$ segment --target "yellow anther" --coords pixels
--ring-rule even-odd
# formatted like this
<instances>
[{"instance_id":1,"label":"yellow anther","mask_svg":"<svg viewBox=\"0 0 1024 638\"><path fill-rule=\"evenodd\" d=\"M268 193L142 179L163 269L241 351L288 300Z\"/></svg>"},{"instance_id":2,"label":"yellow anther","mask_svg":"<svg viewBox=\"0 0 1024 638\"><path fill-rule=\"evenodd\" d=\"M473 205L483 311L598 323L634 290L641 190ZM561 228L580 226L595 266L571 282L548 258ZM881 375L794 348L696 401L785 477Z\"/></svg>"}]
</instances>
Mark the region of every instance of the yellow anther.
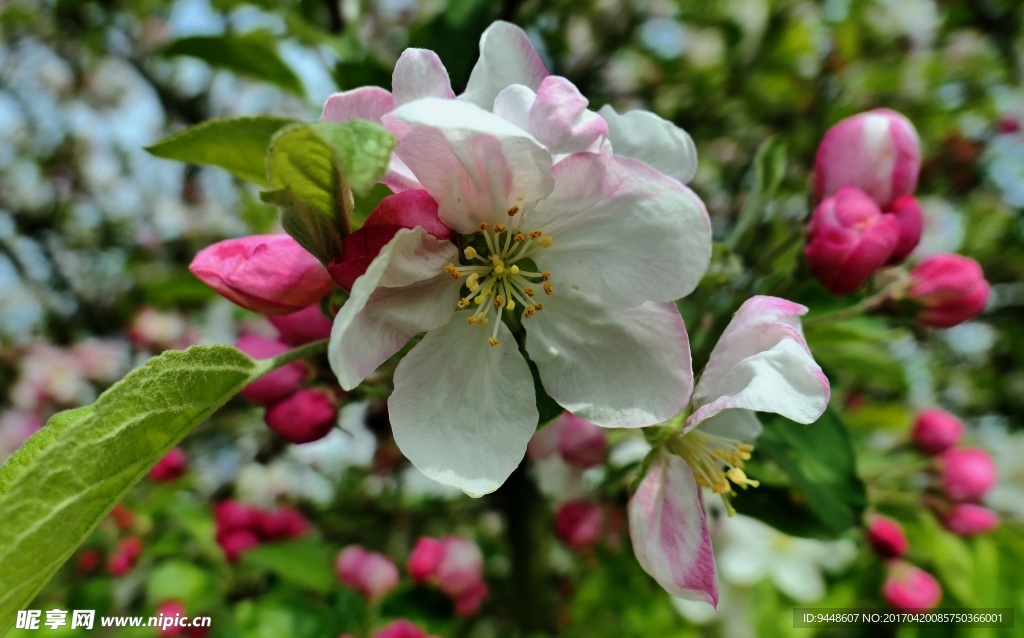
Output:
<instances>
[{"instance_id":1,"label":"yellow anther","mask_svg":"<svg viewBox=\"0 0 1024 638\"><path fill-rule=\"evenodd\" d=\"M454 279L459 279L461 276L461 274L456 268L453 264L450 263L445 266L444 270Z\"/></svg>"},{"instance_id":2,"label":"yellow anther","mask_svg":"<svg viewBox=\"0 0 1024 638\"><path fill-rule=\"evenodd\" d=\"M496 338L492 337L488 339L488 343L493 347L497 347L499 346L499 342Z\"/></svg>"},{"instance_id":3,"label":"yellow anther","mask_svg":"<svg viewBox=\"0 0 1024 638\"><path fill-rule=\"evenodd\" d=\"M551 236L542 236L538 241L538 245L545 248L551 246L553 242Z\"/></svg>"},{"instance_id":4,"label":"yellow anther","mask_svg":"<svg viewBox=\"0 0 1024 638\"><path fill-rule=\"evenodd\" d=\"M507 213L510 218L519 212L519 206L515 205L508 209Z\"/></svg>"},{"instance_id":5,"label":"yellow anther","mask_svg":"<svg viewBox=\"0 0 1024 638\"><path fill-rule=\"evenodd\" d=\"M524 310L523 317L527 319L531 318L535 313L537 309L535 305L528 305Z\"/></svg>"},{"instance_id":6,"label":"yellow anther","mask_svg":"<svg viewBox=\"0 0 1024 638\"><path fill-rule=\"evenodd\" d=\"M543 303L538 302L535 306L537 311L540 311L544 309L544 307Z\"/></svg>"},{"instance_id":7,"label":"yellow anther","mask_svg":"<svg viewBox=\"0 0 1024 638\"><path fill-rule=\"evenodd\" d=\"M479 273L471 273L467 278L466 284L469 290L475 292L480 289L479 280Z\"/></svg>"},{"instance_id":8,"label":"yellow anther","mask_svg":"<svg viewBox=\"0 0 1024 638\"><path fill-rule=\"evenodd\" d=\"M505 268L503 264L498 264L494 267L493 272L494 274L499 275L503 274L505 272Z\"/></svg>"},{"instance_id":9,"label":"yellow anther","mask_svg":"<svg viewBox=\"0 0 1024 638\"><path fill-rule=\"evenodd\" d=\"M531 239L535 239L539 238L543 234L541 230L535 230L528 233L528 237Z\"/></svg>"},{"instance_id":10,"label":"yellow anther","mask_svg":"<svg viewBox=\"0 0 1024 638\"><path fill-rule=\"evenodd\" d=\"M482 316L478 318L477 323L480 325L486 325L490 322L486 316Z\"/></svg>"},{"instance_id":11,"label":"yellow anther","mask_svg":"<svg viewBox=\"0 0 1024 638\"><path fill-rule=\"evenodd\" d=\"M509 273L513 275L518 275L520 272L519 266L512 264L509 269Z\"/></svg>"},{"instance_id":12,"label":"yellow anther","mask_svg":"<svg viewBox=\"0 0 1024 638\"><path fill-rule=\"evenodd\" d=\"M471 246L469 246L464 249L464 254L467 260L471 260L477 257L478 254L475 248Z\"/></svg>"},{"instance_id":13,"label":"yellow anther","mask_svg":"<svg viewBox=\"0 0 1024 638\"><path fill-rule=\"evenodd\" d=\"M541 280L546 282L550 280L551 275L550 271L546 270L542 272L541 276Z\"/></svg>"},{"instance_id":14,"label":"yellow anther","mask_svg":"<svg viewBox=\"0 0 1024 638\"><path fill-rule=\"evenodd\" d=\"M506 231L507 227L501 224L496 224L493 226L493 230L495 234L499 234Z\"/></svg>"},{"instance_id":15,"label":"yellow anther","mask_svg":"<svg viewBox=\"0 0 1024 638\"><path fill-rule=\"evenodd\" d=\"M494 303L495 308L500 309L505 303L503 297L499 294L495 299L493 303Z\"/></svg>"},{"instance_id":16,"label":"yellow anther","mask_svg":"<svg viewBox=\"0 0 1024 638\"><path fill-rule=\"evenodd\" d=\"M478 295L478 296L474 298L474 303L479 306L483 304L486 300L486 296L482 295Z\"/></svg>"},{"instance_id":17,"label":"yellow anther","mask_svg":"<svg viewBox=\"0 0 1024 638\"><path fill-rule=\"evenodd\" d=\"M476 324L477 322L477 318L476 314L471 316L467 317L467 323L471 325Z\"/></svg>"},{"instance_id":18,"label":"yellow anther","mask_svg":"<svg viewBox=\"0 0 1024 638\"><path fill-rule=\"evenodd\" d=\"M738 467L734 467L725 472L729 480L745 489L749 486L756 487L760 485L759 481L748 479L743 470Z\"/></svg>"},{"instance_id":19,"label":"yellow anther","mask_svg":"<svg viewBox=\"0 0 1024 638\"><path fill-rule=\"evenodd\" d=\"M543 288L544 292L548 295L553 295L553 287L551 283L544 283Z\"/></svg>"},{"instance_id":20,"label":"yellow anther","mask_svg":"<svg viewBox=\"0 0 1024 638\"><path fill-rule=\"evenodd\" d=\"M505 307L505 309L510 311L514 310L515 306L515 304L514 300L509 300Z\"/></svg>"},{"instance_id":21,"label":"yellow anther","mask_svg":"<svg viewBox=\"0 0 1024 638\"><path fill-rule=\"evenodd\" d=\"M535 291L534 289L530 287L525 287L527 288L523 288L523 292L529 297L533 297L535 295Z\"/></svg>"},{"instance_id":22,"label":"yellow anther","mask_svg":"<svg viewBox=\"0 0 1024 638\"><path fill-rule=\"evenodd\" d=\"M525 236L521 233L517 233L513 236L513 240L517 243L521 243L525 240Z\"/></svg>"},{"instance_id":23,"label":"yellow anther","mask_svg":"<svg viewBox=\"0 0 1024 638\"><path fill-rule=\"evenodd\" d=\"M479 230L482 231L486 231L488 227L487 223L482 221L479 225Z\"/></svg>"},{"instance_id":24,"label":"yellow anther","mask_svg":"<svg viewBox=\"0 0 1024 638\"><path fill-rule=\"evenodd\" d=\"M457 302L457 306L460 308L465 308L469 306L469 300L466 298L462 298Z\"/></svg>"}]
</instances>

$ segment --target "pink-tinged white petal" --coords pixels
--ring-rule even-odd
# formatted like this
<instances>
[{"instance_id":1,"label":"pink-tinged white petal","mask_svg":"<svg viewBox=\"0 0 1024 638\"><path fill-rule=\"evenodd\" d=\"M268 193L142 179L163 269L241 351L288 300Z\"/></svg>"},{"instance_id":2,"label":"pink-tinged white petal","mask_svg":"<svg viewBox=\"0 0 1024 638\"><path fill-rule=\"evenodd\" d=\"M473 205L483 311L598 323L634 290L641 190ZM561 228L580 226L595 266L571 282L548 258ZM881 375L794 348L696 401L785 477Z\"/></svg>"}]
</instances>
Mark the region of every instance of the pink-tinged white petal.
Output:
<instances>
[{"instance_id":1,"label":"pink-tinged white petal","mask_svg":"<svg viewBox=\"0 0 1024 638\"><path fill-rule=\"evenodd\" d=\"M508 223L507 211L515 205L525 211L552 192L553 182L551 175L552 158L546 149L528 133L499 117L470 104L457 101L426 98L402 106L384 118L384 124L400 140L396 154L437 202L441 221L461 234L478 232L481 221L489 224Z\"/></svg>"},{"instance_id":2,"label":"pink-tinged white petal","mask_svg":"<svg viewBox=\"0 0 1024 638\"><path fill-rule=\"evenodd\" d=\"M707 434L730 440L744 442L751 442L757 439L763 431L763 427L756 414L749 410L731 410L727 409L702 422L701 431Z\"/></svg>"},{"instance_id":3,"label":"pink-tinged white petal","mask_svg":"<svg viewBox=\"0 0 1024 638\"><path fill-rule=\"evenodd\" d=\"M671 122L645 110L635 110L620 114L607 104L598 111L608 124L608 137L615 154L639 159L659 171L676 179L685 184L693 178L697 168L697 156L695 144L688 133Z\"/></svg>"},{"instance_id":4,"label":"pink-tinged white petal","mask_svg":"<svg viewBox=\"0 0 1024 638\"><path fill-rule=\"evenodd\" d=\"M540 228L553 239L552 245L537 253L536 260L541 269L551 270L553 280L595 294L605 301L619 306L636 306L646 301L669 301L685 296L694 290L709 266L711 253L711 232L709 219L699 199L687 187L635 160L590 153L569 156L554 167L555 187L553 193L526 216L526 226Z\"/></svg>"},{"instance_id":5,"label":"pink-tinged white petal","mask_svg":"<svg viewBox=\"0 0 1024 638\"><path fill-rule=\"evenodd\" d=\"M480 41L480 56L470 75L465 92L460 97L460 99L490 110L496 97L504 88L514 84L522 84L536 91L542 80L548 76L548 71L543 62L524 31L509 22L497 21L485 30Z\"/></svg>"},{"instance_id":6,"label":"pink-tinged white petal","mask_svg":"<svg viewBox=\"0 0 1024 638\"><path fill-rule=\"evenodd\" d=\"M588 102L571 82L559 76L549 76L543 80L536 93L524 85L513 85L503 90L496 98L494 104L494 113L526 130L548 148L551 153L557 156L584 151L599 151L607 136L608 125L601 116L587 108Z\"/></svg>"},{"instance_id":7,"label":"pink-tinged white petal","mask_svg":"<svg viewBox=\"0 0 1024 638\"><path fill-rule=\"evenodd\" d=\"M687 404L693 381L689 346L684 323L674 304L649 302L634 308L622 308L603 303L593 296L565 287L555 287L553 296L544 298L544 309L524 322L527 333L526 347L531 358L537 365L544 388L560 405L580 418L602 427L644 427L662 422L679 413Z\"/></svg>"},{"instance_id":8,"label":"pink-tinged white petal","mask_svg":"<svg viewBox=\"0 0 1024 638\"><path fill-rule=\"evenodd\" d=\"M387 404L395 440L403 454L425 475L443 484L461 489L470 496L478 497L496 490L520 463L539 420L532 377L526 362L518 350L515 338L504 324L498 325L497 338L500 346L491 348L483 331L491 329L468 324L457 318L442 327L429 332L400 363L394 375L394 390Z\"/></svg>"},{"instance_id":9,"label":"pink-tinged white petal","mask_svg":"<svg viewBox=\"0 0 1024 638\"><path fill-rule=\"evenodd\" d=\"M391 93L381 87L361 87L356 89L333 94L326 101L320 120L324 122L334 122L339 123L354 119L364 119L379 123L384 115L395 108L394 100Z\"/></svg>"},{"instance_id":10,"label":"pink-tinged white petal","mask_svg":"<svg viewBox=\"0 0 1024 638\"><path fill-rule=\"evenodd\" d=\"M754 296L741 306L713 350L694 392L694 404L699 407L686 422L689 428L726 410L737 408L756 411L774 412L800 423L810 423L816 420L827 406L830 393L828 380L812 357L802 333L798 317L807 311L803 306L776 297Z\"/></svg>"},{"instance_id":11,"label":"pink-tinged white petal","mask_svg":"<svg viewBox=\"0 0 1024 638\"><path fill-rule=\"evenodd\" d=\"M537 99L537 95L535 91L521 84L513 84L501 91L495 99L493 109L493 113L524 130L528 130L530 125L530 111Z\"/></svg>"},{"instance_id":12,"label":"pink-tinged white petal","mask_svg":"<svg viewBox=\"0 0 1024 638\"><path fill-rule=\"evenodd\" d=\"M329 347L330 364L344 389L351 390L408 342L417 333L443 325L453 315L459 292L459 283L443 272L444 266L457 258L457 249L453 243L430 236L422 227L399 230L371 264L364 275L355 281L348 301L344 304L336 317Z\"/></svg>"},{"instance_id":13,"label":"pink-tinged white petal","mask_svg":"<svg viewBox=\"0 0 1024 638\"><path fill-rule=\"evenodd\" d=\"M454 99L455 95L451 87L450 79L447 71L437 54L430 50L415 48L407 48L396 63L392 78L392 86L395 106L400 106L408 102L425 97L433 97L447 99Z\"/></svg>"},{"instance_id":14,"label":"pink-tinged white petal","mask_svg":"<svg viewBox=\"0 0 1024 638\"><path fill-rule=\"evenodd\" d=\"M699 488L692 472L684 460L674 455L661 454L643 479L629 502L628 511L630 534L635 554L641 566L670 594L683 599L705 601L718 608L718 577Z\"/></svg>"}]
</instances>

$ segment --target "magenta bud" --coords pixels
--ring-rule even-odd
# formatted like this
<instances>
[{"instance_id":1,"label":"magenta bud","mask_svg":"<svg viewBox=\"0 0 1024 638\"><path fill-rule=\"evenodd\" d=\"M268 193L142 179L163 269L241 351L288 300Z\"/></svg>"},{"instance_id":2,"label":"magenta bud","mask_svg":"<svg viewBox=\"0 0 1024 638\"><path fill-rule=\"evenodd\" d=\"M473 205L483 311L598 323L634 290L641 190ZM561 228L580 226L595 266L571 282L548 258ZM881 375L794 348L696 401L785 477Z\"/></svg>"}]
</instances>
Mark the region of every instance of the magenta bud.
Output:
<instances>
[{"instance_id":1,"label":"magenta bud","mask_svg":"<svg viewBox=\"0 0 1024 638\"><path fill-rule=\"evenodd\" d=\"M919 243L923 232L924 220L922 210L916 199L909 194L898 199L889 206L886 212L892 215L900 222L900 234L895 248L887 263L891 265L903 262Z\"/></svg>"},{"instance_id":2,"label":"magenta bud","mask_svg":"<svg viewBox=\"0 0 1024 638\"><path fill-rule=\"evenodd\" d=\"M585 501L576 500L563 503L558 509L555 516L555 526L558 537L569 547L577 551L585 551L594 546L601 537L604 527L604 515L601 507Z\"/></svg>"},{"instance_id":3,"label":"magenta bud","mask_svg":"<svg viewBox=\"0 0 1024 638\"><path fill-rule=\"evenodd\" d=\"M333 324L332 320L325 316L318 303L290 314L272 316L268 318L270 322L278 330L281 341L292 346L298 346L314 341L329 338Z\"/></svg>"},{"instance_id":4,"label":"magenta bud","mask_svg":"<svg viewBox=\"0 0 1024 638\"><path fill-rule=\"evenodd\" d=\"M186 610L183 604L178 601L173 600L161 603L156 610L158 616L173 617L186 615ZM178 626L168 626L159 628L157 634L160 636L184 636L186 628Z\"/></svg>"},{"instance_id":5,"label":"magenta bud","mask_svg":"<svg viewBox=\"0 0 1024 638\"><path fill-rule=\"evenodd\" d=\"M485 583L481 581L474 584L461 593L455 600L455 614L461 617L469 617L475 615L488 595L489 591Z\"/></svg>"},{"instance_id":6,"label":"magenta bud","mask_svg":"<svg viewBox=\"0 0 1024 638\"><path fill-rule=\"evenodd\" d=\"M275 235L260 235L222 241L205 248L196 255L189 268L194 275L226 298L244 308L268 315L285 314L298 311L318 302L335 284L322 264L288 235Z\"/></svg>"},{"instance_id":7,"label":"magenta bud","mask_svg":"<svg viewBox=\"0 0 1024 638\"><path fill-rule=\"evenodd\" d=\"M131 536L121 540L116 551L121 554L125 555L133 564L141 554L143 547L143 543L141 539L137 537Z\"/></svg>"},{"instance_id":8,"label":"magenta bud","mask_svg":"<svg viewBox=\"0 0 1024 638\"><path fill-rule=\"evenodd\" d=\"M288 441L297 444L312 442L323 438L328 435L337 422L337 409L332 399L325 392L314 389L299 389L290 395L270 405L266 410L264 420L268 426Z\"/></svg>"},{"instance_id":9,"label":"magenta bud","mask_svg":"<svg viewBox=\"0 0 1024 638\"><path fill-rule=\"evenodd\" d=\"M808 230L808 240L804 250L812 273L832 294L843 295L856 291L877 270L886 264L898 242L901 224L893 215L883 214L877 205L862 192L854 188L841 188L835 195L821 202L812 214Z\"/></svg>"},{"instance_id":10,"label":"magenta bud","mask_svg":"<svg viewBox=\"0 0 1024 638\"><path fill-rule=\"evenodd\" d=\"M302 362L296 361L271 372L251 383L241 391L241 395L254 403L265 405L283 398L297 389L307 375L307 369ZM240 337L236 343L236 347L255 359L271 358L289 350L287 345L275 340L251 334Z\"/></svg>"},{"instance_id":11,"label":"magenta bud","mask_svg":"<svg viewBox=\"0 0 1024 638\"><path fill-rule=\"evenodd\" d=\"M223 533L235 530L246 529L253 527L261 513L256 507L236 500L223 500L215 506L214 515L217 525L218 533Z\"/></svg>"},{"instance_id":12,"label":"magenta bud","mask_svg":"<svg viewBox=\"0 0 1024 638\"><path fill-rule=\"evenodd\" d=\"M872 516L869 522L867 532L867 538L875 553L883 559L899 558L906 554L908 547L908 542L902 526L894 520L884 516Z\"/></svg>"},{"instance_id":13,"label":"magenta bud","mask_svg":"<svg viewBox=\"0 0 1024 638\"><path fill-rule=\"evenodd\" d=\"M310 525L306 518L297 510L290 508L282 508L277 510L259 512L256 518L255 528L263 539L269 541L287 540L304 536L310 531Z\"/></svg>"},{"instance_id":14,"label":"magenta bud","mask_svg":"<svg viewBox=\"0 0 1024 638\"><path fill-rule=\"evenodd\" d=\"M934 577L919 568L902 561L892 561L889 565L887 577L883 585L883 596L891 607L903 611L915 611L928 610L937 606L941 599L942 593L941 587Z\"/></svg>"},{"instance_id":15,"label":"magenta bud","mask_svg":"<svg viewBox=\"0 0 1024 638\"><path fill-rule=\"evenodd\" d=\"M832 196L844 187L858 188L880 206L885 207L901 197L911 194L916 186L921 166L920 142L916 131L909 120L897 112L887 109L876 109L849 117L839 122L827 131L818 148L815 160L814 189L815 199L820 200Z\"/></svg>"},{"instance_id":16,"label":"magenta bud","mask_svg":"<svg viewBox=\"0 0 1024 638\"><path fill-rule=\"evenodd\" d=\"M260 541L256 533L248 529L237 529L218 535L217 539L229 562L233 563L237 561L244 552L259 545Z\"/></svg>"},{"instance_id":17,"label":"magenta bud","mask_svg":"<svg viewBox=\"0 0 1024 638\"><path fill-rule=\"evenodd\" d=\"M959 442L963 435L965 429L963 423L955 416L941 409L926 409L919 413L915 421L912 433L912 437L917 446L925 453L931 455L936 455L952 448Z\"/></svg>"},{"instance_id":18,"label":"magenta bud","mask_svg":"<svg viewBox=\"0 0 1024 638\"><path fill-rule=\"evenodd\" d=\"M175 480L184 474L187 470L188 465L187 458L183 450L179 448L173 448L159 461L158 461L150 471L148 477L152 480L158 482L167 482Z\"/></svg>"},{"instance_id":19,"label":"magenta bud","mask_svg":"<svg viewBox=\"0 0 1024 638\"><path fill-rule=\"evenodd\" d=\"M973 259L951 254L932 255L918 263L910 274L907 298L923 307L918 316L919 321L927 326L939 328L951 327L977 316L984 308L990 292L990 287L979 264Z\"/></svg>"},{"instance_id":20,"label":"magenta bud","mask_svg":"<svg viewBox=\"0 0 1024 638\"><path fill-rule=\"evenodd\" d=\"M407 562L407 569L414 582L423 583L435 578L437 569L444 555L444 545L442 541L428 537L419 537L414 545Z\"/></svg>"},{"instance_id":21,"label":"magenta bud","mask_svg":"<svg viewBox=\"0 0 1024 638\"><path fill-rule=\"evenodd\" d=\"M102 553L97 548L85 548L77 556L74 563L75 570L82 574L92 574L99 568L103 561Z\"/></svg>"},{"instance_id":22,"label":"magenta bud","mask_svg":"<svg viewBox=\"0 0 1024 638\"><path fill-rule=\"evenodd\" d=\"M584 468L591 467L599 464L604 460L608 447L607 435L604 429L567 412L556 419L560 424L558 443L558 450L565 461Z\"/></svg>"},{"instance_id":23,"label":"magenta bud","mask_svg":"<svg viewBox=\"0 0 1024 638\"><path fill-rule=\"evenodd\" d=\"M483 558L482 553L478 545L470 539L456 536L446 536L442 541L444 548L443 556L437 567L436 575L439 588L451 597L457 598L470 589L483 581Z\"/></svg>"},{"instance_id":24,"label":"magenta bud","mask_svg":"<svg viewBox=\"0 0 1024 638\"><path fill-rule=\"evenodd\" d=\"M373 634L373 638L430 638L425 631L406 619L398 619L386 625Z\"/></svg>"},{"instance_id":25,"label":"magenta bud","mask_svg":"<svg viewBox=\"0 0 1024 638\"><path fill-rule=\"evenodd\" d=\"M978 501L996 483L997 475L996 467L987 452L979 448L950 449L940 456L942 484L947 494L953 499L959 501Z\"/></svg>"},{"instance_id":26,"label":"magenta bud","mask_svg":"<svg viewBox=\"0 0 1024 638\"><path fill-rule=\"evenodd\" d=\"M962 536L968 536L986 533L999 526L999 517L994 511L979 505L971 503L962 503L954 506L942 517L943 524L950 532Z\"/></svg>"},{"instance_id":27,"label":"magenta bud","mask_svg":"<svg viewBox=\"0 0 1024 638\"><path fill-rule=\"evenodd\" d=\"M107 571L111 576L119 577L128 573L133 568L133 560L123 553L114 553L109 558L107 562Z\"/></svg>"},{"instance_id":28,"label":"magenta bud","mask_svg":"<svg viewBox=\"0 0 1024 638\"><path fill-rule=\"evenodd\" d=\"M376 600L384 597L398 585L399 575L397 568L388 558L381 554L368 551L356 545L352 545L343 549L339 554L336 560L335 567L339 580L344 584L355 589L371 600Z\"/></svg>"},{"instance_id":29,"label":"magenta bud","mask_svg":"<svg viewBox=\"0 0 1024 638\"><path fill-rule=\"evenodd\" d=\"M343 253L329 264L328 269L331 277L344 289L350 290L356 279L363 274L382 249L398 231L404 228L422 227L430 234L439 239L454 240L455 233L439 220L437 202L426 191L417 189L404 191L384 198L367 219L363 226L343 239Z\"/></svg>"}]
</instances>

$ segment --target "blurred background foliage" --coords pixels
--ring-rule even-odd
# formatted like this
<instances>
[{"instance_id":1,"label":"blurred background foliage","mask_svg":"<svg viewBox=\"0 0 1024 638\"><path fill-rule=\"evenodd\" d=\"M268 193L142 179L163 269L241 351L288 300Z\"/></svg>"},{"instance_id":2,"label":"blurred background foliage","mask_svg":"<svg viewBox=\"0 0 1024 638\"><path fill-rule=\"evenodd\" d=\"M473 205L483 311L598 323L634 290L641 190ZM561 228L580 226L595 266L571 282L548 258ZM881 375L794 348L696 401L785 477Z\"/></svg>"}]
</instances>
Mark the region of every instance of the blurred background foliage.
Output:
<instances>
[{"instance_id":1,"label":"blurred background foliage","mask_svg":"<svg viewBox=\"0 0 1024 638\"><path fill-rule=\"evenodd\" d=\"M425 47L440 54L459 93L477 56L479 34L496 18L524 26L551 71L574 81L594 107L648 108L691 132L702 162L692 186L708 204L718 243L712 268L698 291L680 304L701 366L732 311L751 294L776 294L804 303L816 314L843 305L809 277L800 252L815 147L827 128L846 115L885 105L912 119L922 138L925 165L917 192L926 213L926 236L914 257L955 251L979 260L994 291L983 317L949 330L927 332L905 317L870 317L807 326L808 342L833 383L832 431L803 441L799 454L833 464L852 440L870 508L897 516L909 531L913 560L941 579L945 607L1014 607L1023 611L1024 511L1024 138L1024 8L1013 0L725 0L721 2L617 1L366 0L10 0L0 8L0 376L0 458L21 443L23 433L59 410L88 402L133 365L164 349L199 342L231 342L241 329L261 330L260 320L218 298L186 271L193 254L216 240L275 229L277 211L260 203L255 190L220 170L169 162L148 155L142 148L185 126L216 117L262 114L314 121L329 93L365 85L389 86L393 64L405 46ZM256 412L239 399L186 441L191 473L172 485L144 482L125 500L134 517L127 527L108 520L89 545L106 554L128 530L146 540L142 562L126 577L84 573L71 562L43 593L39 605L148 613L168 599L214 617L214 636L329 636L362 622L362 601L337 585L330 564L334 549L357 542L402 559L418 534L473 536L484 550L491 596L478 618L453 619L446 600L409 585L385 601L380 618L411 617L441 636L508 636L527 626L571 636L811 635L791 626L794 595L769 574L734 586L724 624L681 613L636 564L620 526L610 543L578 556L554 544L550 508L525 478L478 502L436 493L404 467L378 402L358 406L352 429L368 431L368 445L312 462L266 430ZM996 533L967 541L944 532L926 509L926 462L903 444L916 410L939 404L970 423L969 440L994 452L1002 481L989 502L1005 519ZM790 532L857 540L859 551L813 603L820 606L881 606L882 565L860 543L859 508L831 531L776 503L793 493L793 476L770 455L760 468L766 487L737 498L736 507ZM267 506L284 501L298 505L316 523L316 539L259 548L231 567L215 542L211 503L232 494ZM526 554L541 556L549 597L527 605L514 562ZM819 631L821 635L998 635L993 629L907 627ZM586 484L608 504L624 505L629 462ZM509 511L535 500L534 531L509 518ZM521 616L536 612L554 620L536 624ZM780 535L771 552L794 540Z\"/></svg>"}]
</instances>

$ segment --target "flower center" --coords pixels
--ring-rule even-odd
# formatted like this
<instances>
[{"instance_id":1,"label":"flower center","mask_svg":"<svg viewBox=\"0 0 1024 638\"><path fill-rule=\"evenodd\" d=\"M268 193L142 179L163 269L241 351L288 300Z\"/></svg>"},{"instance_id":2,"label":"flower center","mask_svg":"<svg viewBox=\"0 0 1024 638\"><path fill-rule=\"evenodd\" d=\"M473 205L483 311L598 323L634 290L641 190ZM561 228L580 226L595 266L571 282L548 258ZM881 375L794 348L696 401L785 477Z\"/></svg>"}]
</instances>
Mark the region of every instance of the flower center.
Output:
<instances>
[{"instance_id":1,"label":"flower center","mask_svg":"<svg viewBox=\"0 0 1024 638\"><path fill-rule=\"evenodd\" d=\"M553 295L550 271L535 272L532 257L537 251L552 245L552 238L538 229L525 233L518 228L523 224L520 215L515 228L511 229L500 223L491 227L486 223L480 223L480 232L472 235L483 239L482 243L476 242L480 249L468 245L463 252L463 265L448 264L444 270L455 279L465 278L465 293L457 303L459 309L472 308L472 313L466 319L468 324L485 326L491 322L490 314L495 313L494 322L488 342L493 348L499 345L497 334L502 312L512 312L521 307L523 319L528 319L544 308L543 303L533 299L539 290L548 295ZM520 211L517 206L508 211L510 219Z\"/></svg>"},{"instance_id":2,"label":"flower center","mask_svg":"<svg viewBox=\"0 0 1024 638\"><path fill-rule=\"evenodd\" d=\"M730 502L730 497L735 496L734 485L746 488L759 486L759 481L748 479L743 470L745 461L750 459L753 446L734 439L713 435L697 430L693 430L686 434L674 438L669 444L670 450L684 459L692 470L698 485L711 489L715 493L720 495L730 516L734 515L735 511Z\"/></svg>"}]
</instances>

